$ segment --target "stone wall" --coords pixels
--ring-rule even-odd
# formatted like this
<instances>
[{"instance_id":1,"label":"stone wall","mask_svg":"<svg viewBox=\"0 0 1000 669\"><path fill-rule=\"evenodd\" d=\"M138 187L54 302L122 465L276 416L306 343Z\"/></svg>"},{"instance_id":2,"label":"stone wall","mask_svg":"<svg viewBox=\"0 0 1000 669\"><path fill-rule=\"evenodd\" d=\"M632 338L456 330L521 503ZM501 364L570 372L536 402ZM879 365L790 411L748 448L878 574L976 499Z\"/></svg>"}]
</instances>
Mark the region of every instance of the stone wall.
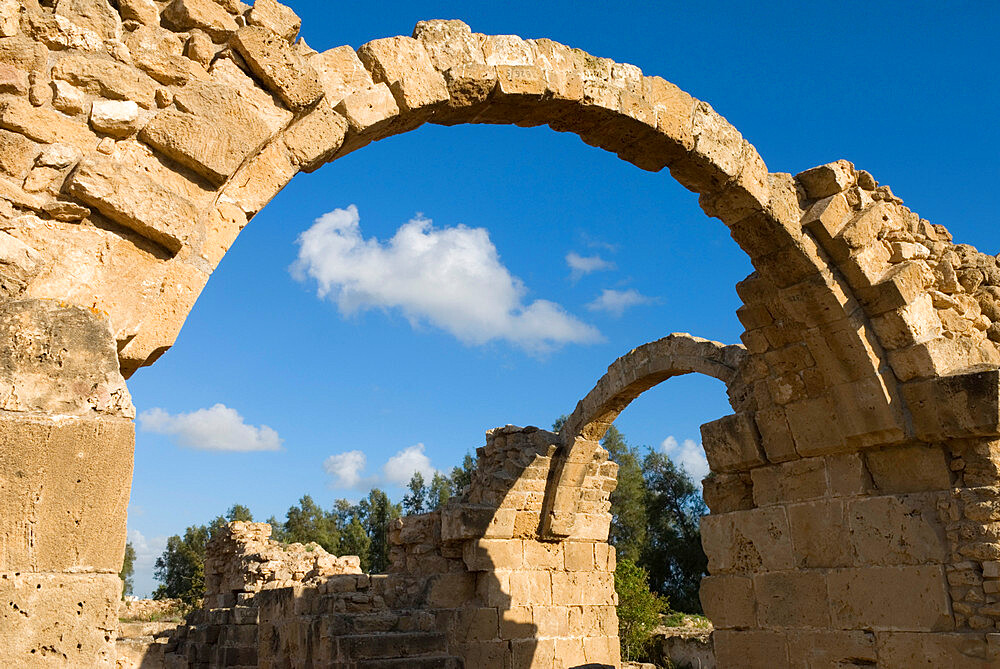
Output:
<instances>
[{"instance_id":1,"label":"stone wall","mask_svg":"<svg viewBox=\"0 0 1000 669\"><path fill-rule=\"evenodd\" d=\"M701 594L717 625L715 643L720 666L812 666L849 661L887 666L987 666L998 663L1000 474L1000 269L995 258L951 241L948 231L919 217L870 174L842 160L793 175L769 171L754 147L708 105L657 76L544 39L477 34L461 21L421 21L411 34L317 52L297 38L299 19L275 0L73 0L0 0L0 340L0 592L0 664L106 666L111 663L133 445L132 406L123 380L167 351L209 276L242 228L294 175L424 123L505 123L567 131L646 170L663 170L698 196L705 213L722 221L756 268L738 287L743 346L725 346L688 337L668 337L625 354L584 398L560 435L514 429L490 434L483 455L484 472L462 500L434 517L408 520L398 531L393 573L380 579L336 576L353 595L318 596L307 571L258 573L241 585L220 571L216 597L258 583L295 583L260 591L274 611L265 658L293 657L302 647L329 650L334 633L302 627L348 605L403 612L390 629L403 635L443 611L459 611L460 626L426 648L471 662L502 655L518 667L590 660L615 664L606 504L615 471L596 444L612 420L638 393L679 373L707 373L726 381L734 413L702 426L711 471L704 489L712 513L703 526L711 573Z\"/></svg>"}]
</instances>

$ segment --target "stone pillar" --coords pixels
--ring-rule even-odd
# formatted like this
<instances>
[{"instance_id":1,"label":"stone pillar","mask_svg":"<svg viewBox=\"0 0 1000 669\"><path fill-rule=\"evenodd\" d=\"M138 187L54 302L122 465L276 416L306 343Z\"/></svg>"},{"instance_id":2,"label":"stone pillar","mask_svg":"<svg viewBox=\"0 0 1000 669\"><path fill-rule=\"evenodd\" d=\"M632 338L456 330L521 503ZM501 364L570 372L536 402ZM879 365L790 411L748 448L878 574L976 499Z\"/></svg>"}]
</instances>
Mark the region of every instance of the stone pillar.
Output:
<instances>
[{"instance_id":1,"label":"stone pillar","mask_svg":"<svg viewBox=\"0 0 1000 669\"><path fill-rule=\"evenodd\" d=\"M133 407L118 368L116 348L107 319L100 313L47 300L25 300L3 303L0 310L0 472L0 667L114 667L114 642L122 584L118 576L123 561L134 446Z\"/></svg>"}]
</instances>

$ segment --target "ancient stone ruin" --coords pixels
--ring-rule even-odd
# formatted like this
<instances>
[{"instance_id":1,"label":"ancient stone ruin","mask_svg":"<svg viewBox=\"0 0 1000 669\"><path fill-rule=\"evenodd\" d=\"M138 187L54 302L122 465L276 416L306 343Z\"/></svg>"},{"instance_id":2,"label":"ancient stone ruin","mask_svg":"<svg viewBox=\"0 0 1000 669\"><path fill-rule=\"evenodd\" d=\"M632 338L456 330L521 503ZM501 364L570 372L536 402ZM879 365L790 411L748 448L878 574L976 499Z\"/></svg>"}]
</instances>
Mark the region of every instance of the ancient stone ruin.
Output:
<instances>
[{"instance_id":1,"label":"ancient stone ruin","mask_svg":"<svg viewBox=\"0 0 1000 669\"><path fill-rule=\"evenodd\" d=\"M842 160L793 175L769 172L754 147L710 107L657 76L547 40L477 34L461 21L421 21L411 34L317 53L297 38L299 19L272 0L115 0L0 0L0 446L0 666L112 667L133 452L133 411L125 379L166 352L211 273L242 228L293 176L421 124L503 123L565 130L646 170L668 169L749 256L756 271L738 285L743 345L725 346L679 334L642 346L620 358L575 409L561 434L511 426L488 432L475 479L462 498L432 514L402 520L390 574L370 577L326 557L276 580L242 581L221 570L211 588L217 599L173 666L474 667L542 668L619 665L608 507L616 470L597 441L632 398L674 375L699 372L725 381L734 412L702 427L711 474L705 481L704 545L711 563L700 596L714 624L719 667L998 667L1000 662L1000 273L996 258L952 241L948 231L921 218L869 174Z\"/></svg>"}]
</instances>

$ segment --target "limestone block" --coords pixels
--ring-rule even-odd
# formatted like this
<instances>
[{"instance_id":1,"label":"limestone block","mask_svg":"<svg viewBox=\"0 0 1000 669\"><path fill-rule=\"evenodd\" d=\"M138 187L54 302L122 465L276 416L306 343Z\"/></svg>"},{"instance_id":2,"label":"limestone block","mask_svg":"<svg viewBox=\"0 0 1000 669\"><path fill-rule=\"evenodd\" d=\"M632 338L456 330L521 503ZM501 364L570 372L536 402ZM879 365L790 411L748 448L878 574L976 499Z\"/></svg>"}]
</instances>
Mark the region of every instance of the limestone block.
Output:
<instances>
[{"instance_id":1,"label":"limestone block","mask_svg":"<svg viewBox=\"0 0 1000 669\"><path fill-rule=\"evenodd\" d=\"M497 77L497 92L504 97L510 97L540 99L547 91L547 82L542 71L538 67L523 65L497 65L496 69Z\"/></svg>"},{"instance_id":2,"label":"limestone block","mask_svg":"<svg viewBox=\"0 0 1000 669\"><path fill-rule=\"evenodd\" d=\"M335 106L349 94L372 87L374 83L353 48L346 45L311 55L307 58L307 62L316 72L325 93L325 98L330 105Z\"/></svg>"},{"instance_id":3,"label":"limestone block","mask_svg":"<svg viewBox=\"0 0 1000 669\"><path fill-rule=\"evenodd\" d=\"M98 574L58 574L0 573L0 596L6 604L0 611L0 627L5 631L0 637L0 665L11 667L40 666L69 666L113 669L118 658L113 645L117 627L117 604L121 598L121 582L116 573ZM34 663L29 658L39 657L40 662ZM63 661L46 662L47 657Z\"/></svg>"},{"instance_id":4,"label":"limestone block","mask_svg":"<svg viewBox=\"0 0 1000 669\"><path fill-rule=\"evenodd\" d=\"M292 9L273 0L255 1L247 17L247 21L250 25L263 27L280 36L290 43L294 42L301 27L301 20Z\"/></svg>"},{"instance_id":5,"label":"limestone block","mask_svg":"<svg viewBox=\"0 0 1000 669\"><path fill-rule=\"evenodd\" d=\"M217 42L222 42L238 29L238 25L233 17L222 7L212 0L175 0L163 10L162 17L163 24L167 27L179 31L188 31L195 28L200 29L209 35Z\"/></svg>"},{"instance_id":6,"label":"limestone block","mask_svg":"<svg viewBox=\"0 0 1000 669\"><path fill-rule=\"evenodd\" d=\"M848 453L846 454L834 455L826 457L831 496L851 496L868 493L872 486L871 479L860 454Z\"/></svg>"},{"instance_id":7,"label":"limestone block","mask_svg":"<svg viewBox=\"0 0 1000 669\"><path fill-rule=\"evenodd\" d=\"M116 575L124 557L126 508L130 489L133 451L133 425L125 418L65 418L56 422L53 418L7 414L0 423L0 463L8 474L0 487L0 503L3 509L5 539L0 548L0 561L3 571L39 572L50 571L102 571Z\"/></svg>"},{"instance_id":8,"label":"limestone block","mask_svg":"<svg viewBox=\"0 0 1000 669\"><path fill-rule=\"evenodd\" d=\"M182 85L191 79L208 79L207 73L203 68L192 60L183 56L183 44L176 34L158 27L142 26L129 33L124 40L129 50L134 64L155 80L164 85Z\"/></svg>"},{"instance_id":9,"label":"limestone block","mask_svg":"<svg viewBox=\"0 0 1000 669\"><path fill-rule=\"evenodd\" d=\"M133 101L94 101L90 116L90 125L95 131L118 137L126 137L137 132L139 124L139 106Z\"/></svg>"},{"instance_id":10,"label":"limestone block","mask_svg":"<svg viewBox=\"0 0 1000 669\"><path fill-rule=\"evenodd\" d=\"M786 461L797 458L793 437L785 417L785 413L782 407L777 406L759 411L755 414L755 419L761 438L761 444L768 461L774 463Z\"/></svg>"},{"instance_id":11,"label":"limestone block","mask_svg":"<svg viewBox=\"0 0 1000 669\"><path fill-rule=\"evenodd\" d=\"M274 91L291 110L299 111L316 102L324 93L317 74L292 47L289 43L268 29L258 26L246 26L238 31L234 38L233 45L245 60L255 75Z\"/></svg>"},{"instance_id":12,"label":"limestone block","mask_svg":"<svg viewBox=\"0 0 1000 669\"><path fill-rule=\"evenodd\" d=\"M17 238L3 231L0 235L0 294L7 298L15 297L24 291L28 284L37 274L40 268L41 254Z\"/></svg>"},{"instance_id":13,"label":"limestone block","mask_svg":"<svg viewBox=\"0 0 1000 669\"><path fill-rule=\"evenodd\" d=\"M192 204L184 198L164 188L144 174L134 171L112 158L92 156L84 159L67 182L67 192L117 222L162 245L175 252L181 248L197 218L197 213Z\"/></svg>"},{"instance_id":14,"label":"limestone block","mask_svg":"<svg viewBox=\"0 0 1000 669\"><path fill-rule=\"evenodd\" d=\"M904 384L901 388L914 421L914 429L918 438L928 441L974 435L991 435L1000 434L1000 372L993 370L949 376Z\"/></svg>"},{"instance_id":15,"label":"limestone block","mask_svg":"<svg viewBox=\"0 0 1000 669\"><path fill-rule=\"evenodd\" d=\"M0 37L12 37L17 35L20 31L20 4L15 0L0 0Z\"/></svg>"},{"instance_id":16,"label":"limestone block","mask_svg":"<svg viewBox=\"0 0 1000 669\"><path fill-rule=\"evenodd\" d=\"M257 146L249 141L248 132L226 122L226 118L210 117L204 118L170 109L163 109L142 130L139 136L141 140L162 154L192 169L218 186L228 179Z\"/></svg>"},{"instance_id":17,"label":"limestone block","mask_svg":"<svg viewBox=\"0 0 1000 669\"><path fill-rule=\"evenodd\" d=\"M770 571L793 569L794 559L791 540L784 507L769 507L718 515L705 516L702 520L702 543L709 560L709 572L714 574L727 573L748 574L762 569Z\"/></svg>"},{"instance_id":18,"label":"limestone block","mask_svg":"<svg viewBox=\"0 0 1000 669\"><path fill-rule=\"evenodd\" d=\"M160 23L159 7L152 0L119 0L118 6L122 19L137 21L144 25L158 27Z\"/></svg>"},{"instance_id":19,"label":"limestone block","mask_svg":"<svg viewBox=\"0 0 1000 669\"><path fill-rule=\"evenodd\" d=\"M555 587L556 575L562 572L534 571L514 571L509 573L509 579L506 597L510 605L539 605L568 604L569 602L557 600ZM482 573L481 578L497 578L496 576ZM559 583L565 584L566 580Z\"/></svg>"},{"instance_id":20,"label":"limestone block","mask_svg":"<svg viewBox=\"0 0 1000 669\"><path fill-rule=\"evenodd\" d=\"M827 398L822 397L795 402L785 406L786 418L794 439L796 451L803 456L832 454L844 450L845 442L831 404Z\"/></svg>"},{"instance_id":21,"label":"limestone block","mask_svg":"<svg viewBox=\"0 0 1000 669\"><path fill-rule=\"evenodd\" d=\"M887 388L883 379L877 376L846 384L838 385L828 389L828 395L835 415L839 421L839 428L844 437L848 447L861 448L881 444L899 443L907 437L906 420L901 411L898 398L892 388Z\"/></svg>"},{"instance_id":22,"label":"limestone block","mask_svg":"<svg viewBox=\"0 0 1000 669\"><path fill-rule=\"evenodd\" d=\"M757 467L750 472L752 478L754 501L758 507L776 503L801 501L825 496L828 492L826 466L824 458L807 458L771 466Z\"/></svg>"},{"instance_id":23,"label":"limestone block","mask_svg":"<svg viewBox=\"0 0 1000 669\"><path fill-rule=\"evenodd\" d=\"M788 505L787 511L796 563L800 567L813 568L853 566L855 562L854 551L850 540L849 525L843 502L835 501L816 501L803 504Z\"/></svg>"},{"instance_id":24,"label":"limestone block","mask_svg":"<svg viewBox=\"0 0 1000 669\"><path fill-rule=\"evenodd\" d=\"M948 555L948 547L943 525L938 518L937 505L942 496L933 494L916 494L864 498L848 501L848 510L852 540L859 564L883 565L943 563Z\"/></svg>"},{"instance_id":25,"label":"limestone block","mask_svg":"<svg viewBox=\"0 0 1000 669\"><path fill-rule=\"evenodd\" d=\"M838 236L852 216L852 210L843 194L838 193L819 200L810 207L803 219L803 226L815 234L822 242L826 242Z\"/></svg>"},{"instance_id":26,"label":"limestone block","mask_svg":"<svg viewBox=\"0 0 1000 669\"><path fill-rule=\"evenodd\" d=\"M90 101L90 97L82 91L66 82L57 80L52 82L53 94L52 106L67 115L74 115L82 113L89 107Z\"/></svg>"},{"instance_id":27,"label":"limestone block","mask_svg":"<svg viewBox=\"0 0 1000 669\"><path fill-rule=\"evenodd\" d=\"M5 303L0 313L0 329L11 343L0 352L0 407L8 411L40 411L71 415L87 414L95 410L104 414L134 415L129 394L118 372L114 343L105 317L85 308L70 306L47 300L22 300Z\"/></svg>"},{"instance_id":28,"label":"limestone block","mask_svg":"<svg viewBox=\"0 0 1000 669\"><path fill-rule=\"evenodd\" d=\"M796 669L819 669L825 667L878 666L876 661L875 634L867 631L855 631L795 630L787 633L790 664Z\"/></svg>"},{"instance_id":29,"label":"limestone block","mask_svg":"<svg viewBox=\"0 0 1000 669\"><path fill-rule=\"evenodd\" d=\"M5 63L0 63L0 93L5 93L17 95L26 95L29 90L29 77L28 73L20 69Z\"/></svg>"},{"instance_id":30,"label":"limestone block","mask_svg":"<svg viewBox=\"0 0 1000 669\"><path fill-rule=\"evenodd\" d=\"M523 558L524 552L522 542L518 540L494 539L480 539L464 544L463 558L469 571L490 571L508 569L520 569L523 564Z\"/></svg>"},{"instance_id":31,"label":"limestone block","mask_svg":"<svg viewBox=\"0 0 1000 669\"><path fill-rule=\"evenodd\" d=\"M866 464L877 489L884 492L897 492L901 493L945 490L951 487L951 473L947 456L941 446L922 444L912 444L868 451L864 453Z\"/></svg>"},{"instance_id":32,"label":"limestone block","mask_svg":"<svg viewBox=\"0 0 1000 669\"><path fill-rule=\"evenodd\" d=\"M810 570L795 572L778 572L758 574L754 575L753 580L757 604L757 624L762 627L802 627L821 628L828 627L830 623L829 611L822 605L827 599L826 574L821 571Z\"/></svg>"},{"instance_id":33,"label":"limestone block","mask_svg":"<svg viewBox=\"0 0 1000 669\"><path fill-rule=\"evenodd\" d=\"M273 141L247 163L230 182L225 191L226 197L243 209L250 218L266 204L299 172L294 160L283 141Z\"/></svg>"},{"instance_id":34,"label":"limestone block","mask_svg":"<svg viewBox=\"0 0 1000 669\"><path fill-rule=\"evenodd\" d=\"M713 633L713 642L717 667L768 667L768 669L789 669L787 638L784 632L753 630L740 631L730 630L718 630Z\"/></svg>"},{"instance_id":35,"label":"limestone block","mask_svg":"<svg viewBox=\"0 0 1000 669\"><path fill-rule=\"evenodd\" d=\"M60 58L52 68L52 78L65 81L91 94L115 100L130 100L147 109L152 108L155 104L155 96L158 83L139 69L102 56L71 53Z\"/></svg>"},{"instance_id":36,"label":"limestone block","mask_svg":"<svg viewBox=\"0 0 1000 669\"><path fill-rule=\"evenodd\" d=\"M17 180L23 179L31 168L40 150L39 145L18 133L0 130L0 169Z\"/></svg>"},{"instance_id":37,"label":"limestone block","mask_svg":"<svg viewBox=\"0 0 1000 669\"><path fill-rule=\"evenodd\" d=\"M879 663L884 666L922 668L929 669L939 667L961 667L965 669L987 669L1000 665L1000 648L994 643L989 643L989 637L994 635L972 632L941 634L893 632L876 634Z\"/></svg>"},{"instance_id":38,"label":"limestone block","mask_svg":"<svg viewBox=\"0 0 1000 669\"><path fill-rule=\"evenodd\" d=\"M486 61L479 39L473 35L469 26L460 20L433 20L417 22L412 37L421 41L429 57L436 68L443 73L454 67L473 63L485 65Z\"/></svg>"},{"instance_id":39,"label":"limestone block","mask_svg":"<svg viewBox=\"0 0 1000 669\"><path fill-rule=\"evenodd\" d=\"M815 167L800 173L795 177L805 190L808 197L812 199L824 198L846 190L857 182L857 177L853 164L845 160L839 160L832 163Z\"/></svg>"},{"instance_id":40,"label":"limestone block","mask_svg":"<svg viewBox=\"0 0 1000 669\"><path fill-rule=\"evenodd\" d=\"M392 121L399 115L399 108L388 87L384 84L379 83L365 89L360 90L346 97L336 105L335 110L347 119L352 130L356 133L377 139L384 134Z\"/></svg>"},{"instance_id":41,"label":"limestone block","mask_svg":"<svg viewBox=\"0 0 1000 669\"><path fill-rule=\"evenodd\" d=\"M122 35L122 28L121 19L119 15L106 0L58 0L55 10L57 15L65 18L80 26L94 31L104 40L120 40Z\"/></svg>"},{"instance_id":42,"label":"limestone block","mask_svg":"<svg viewBox=\"0 0 1000 669\"><path fill-rule=\"evenodd\" d=\"M64 143L71 144L84 151L92 151L98 144L98 137L85 126L49 108L35 108L24 99L13 99L6 102L0 109L0 127L17 132L42 143Z\"/></svg>"},{"instance_id":43,"label":"limestone block","mask_svg":"<svg viewBox=\"0 0 1000 669\"><path fill-rule=\"evenodd\" d=\"M432 118L432 122L446 124L463 123L468 121L469 108L480 110L485 108L485 102L496 86L497 81L496 67L479 64L456 65L444 73L450 97L448 103L449 107L461 113L457 116L453 115L443 115L440 111Z\"/></svg>"},{"instance_id":44,"label":"limestone block","mask_svg":"<svg viewBox=\"0 0 1000 669\"><path fill-rule=\"evenodd\" d=\"M312 172L331 160L342 145L349 128L348 121L323 100L315 109L288 128L282 137L295 162L303 171Z\"/></svg>"},{"instance_id":45,"label":"limestone block","mask_svg":"<svg viewBox=\"0 0 1000 669\"><path fill-rule=\"evenodd\" d=\"M407 111L430 108L445 102L449 99L448 88L442 75L435 68L421 41L412 38L400 36L375 40L367 43L358 49L358 56L372 75L373 80L387 84L401 109Z\"/></svg>"},{"instance_id":46,"label":"limestone block","mask_svg":"<svg viewBox=\"0 0 1000 669\"><path fill-rule=\"evenodd\" d=\"M756 604L752 578L723 575L709 575L701 580L699 595L705 614L712 620L713 626L717 629L740 627L753 627L757 625Z\"/></svg>"},{"instance_id":47,"label":"limestone block","mask_svg":"<svg viewBox=\"0 0 1000 669\"><path fill-rule=\"evenodd\" d=\"M760 447L760 438L752 413L742 413L725 417L701 426L702 442L712 470L721 472L748 468L766 462Z\"/></svg>"},{"instance_id":48,"label":"limestone block","mask_svg":"<svg viewBox=\"0 0 1000 669\"><path fill-rule=\"evenodd\" d=\"M872 567L831 571L828 575L829 601L832 624L842 629L860 629L907 631L947 631L954 627L943 567L936 565L900 567Z\"/></svg>"},{"instance_id":49,"label":"limestone block","mask_svg":"<svg viewBox=\"0 0 1000 669\"><path fill-rule=\"evenodd\" d=\"M708 475L702 482L704 499L706 504L713 513L723 513L754 508L754 504L752 483L745 472L739 473L716 473Z\"/></svg>"},{"instance_id":50,"label":"limestone block","mask_svg":"<svg viewBox=\"0 0 1000 669\"><path fill-rule=\"evenodd\" d=\"M447 608L456 608L464 606L475 598L476 582L475 575L464 572L451 573L438 575L433 577L427 596L427 605L432 607Z\"/></svg>"}]
</instances>

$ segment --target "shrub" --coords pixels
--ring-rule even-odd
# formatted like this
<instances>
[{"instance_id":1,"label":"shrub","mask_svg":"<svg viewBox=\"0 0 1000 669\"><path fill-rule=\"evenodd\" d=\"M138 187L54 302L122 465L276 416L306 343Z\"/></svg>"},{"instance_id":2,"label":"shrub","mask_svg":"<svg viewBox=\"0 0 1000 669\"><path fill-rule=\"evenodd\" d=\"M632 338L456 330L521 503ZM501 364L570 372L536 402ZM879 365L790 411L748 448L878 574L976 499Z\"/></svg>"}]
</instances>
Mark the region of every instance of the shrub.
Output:
<instances>
[{"instance_id":1,"label":"shrub","mask_svg":"<svg viewBox=\"0 0 1000 669\"><path fill-rule=\"evenodd\" d=\"M619 601L617 609L622 658L627 661L639 660L646 648L653 631L659 624L660 616L667 608L667 599L650 591L647 571L631 560L626 558L619 561L615 573L615 587Z\"/></svg>"}]
</instances>

